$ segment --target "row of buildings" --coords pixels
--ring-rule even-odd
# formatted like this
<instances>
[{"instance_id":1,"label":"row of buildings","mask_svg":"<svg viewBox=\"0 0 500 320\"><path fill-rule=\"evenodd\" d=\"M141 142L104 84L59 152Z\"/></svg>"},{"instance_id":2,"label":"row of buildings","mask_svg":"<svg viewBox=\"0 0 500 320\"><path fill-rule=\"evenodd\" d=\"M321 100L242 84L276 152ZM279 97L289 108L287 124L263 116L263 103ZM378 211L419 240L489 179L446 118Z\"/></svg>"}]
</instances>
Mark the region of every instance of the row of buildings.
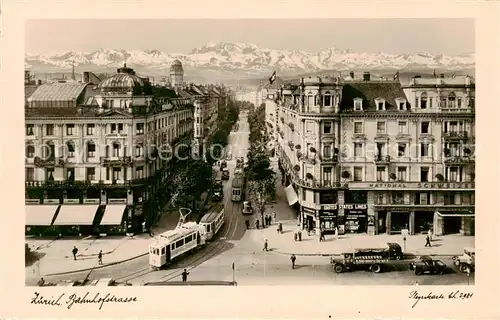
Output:
<instances>
[{"instance_id":1,"label":"row of buildings","mask_svg":"<svg viewBox=\"0 0 500 320\"><path fill-rule=\"evenodd\" d=\"M159 208L151 207L151 201L154 196L158 176L175 152L175 148L182 142L191 142L194 154L199 154L206 140L216 129L218 107L226 105L234 97L229 88L221 86L185 84L183 78L184 72L180 61L175 61L171 67L169 87L153 85L148 78L138 76L134 70L125 65L117 70L116 74L102 80L92 73L84 72L82 81L71 81L67 80L44 83L33 81L29 71L25 71L25 171L26 225L28 233L53 232L82 234L131 231L141 230L150 227L146 223L155 219Z\"/></svg>"},{"instance_id":2,"label":"row of buildings","mask_svg":"<svg viewBox=\"0 0 500 320\"><path fill-rule=\"evenodd\" d=\"M432 229L435 234L459 233L465 235L474 235L475 145L475 83L472 77L447 77L443 75L430 78L415 77L405 86L398 80L374 80L368 71L358 78L352 72L348 78L302 78L298 84L286 84L266 91L266 123L275 143L274 147L279 158L280 169L286 178L288 201L299 211L302 227L328 233L336 229L342 232L361 232L371 234L390 233L417 234Z\"/></svg>"}]
</instances>

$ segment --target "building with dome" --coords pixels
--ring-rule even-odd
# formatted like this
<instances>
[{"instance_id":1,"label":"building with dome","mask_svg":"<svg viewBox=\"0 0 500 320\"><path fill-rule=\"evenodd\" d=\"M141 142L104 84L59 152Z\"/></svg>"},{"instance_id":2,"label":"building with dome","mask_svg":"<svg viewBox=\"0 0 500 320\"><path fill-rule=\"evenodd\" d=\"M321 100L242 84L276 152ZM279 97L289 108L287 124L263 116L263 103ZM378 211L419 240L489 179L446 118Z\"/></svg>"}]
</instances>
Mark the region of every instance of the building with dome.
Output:
<instances>
[{"instance_id":1,"label":"building with dome","mask_svg":"<svg viewBox=\"0 0 500 320\"><path fill-rule=\"evenodd\" d=\"M60 234L89 234L134 231L141 230L144 223L149 224L158 212L152 205L156 190L155 179L167 161L157 156L161 145L173 146L184 139L191 141L193 134L193 99L178 96L173 90L152 86L148 78L138 76L133 69L124 65L113 75L102 81L92 73L84 72L82 82L69 82L61 81L39 85L26 92L25 121L25 140L26 148L25 175L26 220L27 234L40 231Z\"/></svg>"},{"instance_id":2,"label":"building with dome","mask_svg":"<svg viewBox=\"0 0 500 320\"><path fill-rule=\"evenodd\" d=\"M176 59L177 60L174 60L170 68L170 82L171 86L176 87L182 86L184 83L184 70L181 61Z\"/></svg>"}]
</instances>

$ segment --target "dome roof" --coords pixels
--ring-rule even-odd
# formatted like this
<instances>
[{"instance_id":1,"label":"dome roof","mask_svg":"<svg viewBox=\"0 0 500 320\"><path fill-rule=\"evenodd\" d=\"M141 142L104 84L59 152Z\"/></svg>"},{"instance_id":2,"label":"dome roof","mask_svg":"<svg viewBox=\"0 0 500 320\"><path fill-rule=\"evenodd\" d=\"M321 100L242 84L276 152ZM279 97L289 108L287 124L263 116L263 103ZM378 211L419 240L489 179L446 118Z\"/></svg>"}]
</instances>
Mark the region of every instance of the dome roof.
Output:
<instances>
[{"instance_id":1,"label":"dome roof","mask_svg":"<svg viewBox=\"0 0 500 320\"><path fill-rule=\"evenodd\" d=\"M175 60L174 60L171 66L170 70L173 71L183 71L183 67L181 61L177 59Z\"/></svg>"},{"instance_id":2,"label":"dome roof","mask_svg":"<svg viewBox=\"0 0 500 320\"><path fill-rule=\"evenodd\" d=\"M132 68L128 68L125 63L124 67L118 69L117 71L118 73L106 79L97 86L102 89L113 89L117 88L121 89L125 88L129 88L144 87L144 80L137 76Z\"/></svg>"}]
</instances>

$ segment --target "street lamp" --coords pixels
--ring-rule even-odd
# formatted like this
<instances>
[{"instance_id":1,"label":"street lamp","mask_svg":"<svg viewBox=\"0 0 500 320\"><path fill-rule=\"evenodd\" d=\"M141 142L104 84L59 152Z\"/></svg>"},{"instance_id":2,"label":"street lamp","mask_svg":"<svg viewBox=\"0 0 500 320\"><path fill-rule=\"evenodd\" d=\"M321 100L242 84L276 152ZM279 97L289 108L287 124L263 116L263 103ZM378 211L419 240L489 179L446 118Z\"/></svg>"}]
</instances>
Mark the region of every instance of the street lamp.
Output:
<instances>
[{"instance_id":1,"label":"street lamp","mask_svg":"<svg viewBox=\"0 0 500 320\"><path fill-rule=\"evenodd\" d=\"M406 254L406 237L407 236L403 237L404 247L404 251Z\"/></svg>"}]
</instances>

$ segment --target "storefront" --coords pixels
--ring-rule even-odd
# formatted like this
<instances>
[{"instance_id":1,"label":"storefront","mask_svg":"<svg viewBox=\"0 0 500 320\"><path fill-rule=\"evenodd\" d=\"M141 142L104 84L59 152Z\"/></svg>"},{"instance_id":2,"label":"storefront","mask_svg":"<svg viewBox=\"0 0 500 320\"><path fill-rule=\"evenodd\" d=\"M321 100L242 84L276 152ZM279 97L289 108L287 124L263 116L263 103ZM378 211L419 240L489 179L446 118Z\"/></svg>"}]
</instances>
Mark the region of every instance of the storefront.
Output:
<instances>
[{"instance_id":1,"label":"storefront","mask_svg":"<svg viewBox=\"0 0 500 320\"><path fill-rule=\"evenodd\" d=\"M332 205L323 205L321 210L319 214L320 228L324 233L325 234L334 234L336 229L338 225L337 219L338 215L338 211L336 203Z\"/></svg>"},{"instance_id":2,"label":"storefront","mask_svg":"<svg viewBox=\"0 0 500 320\"><path fill-rule=\"evenodd\" d=\"M346 233L367 233L368 222L367 209L368 208L367 204L346 204L341 206L344 210L344 229Z\"/></svg>"},{"instance_id":3,"label":"storefront","mask_svg":"<svg viewBox=\"0 0 500 320\"><path fill-rule=\"evenodd\" d=\"M301 209L302 213L302 223L303 229L311 231L315 230L316 226L316 218L317 210L306 207L302 207Z\"/></svg>"}]
</instances>

